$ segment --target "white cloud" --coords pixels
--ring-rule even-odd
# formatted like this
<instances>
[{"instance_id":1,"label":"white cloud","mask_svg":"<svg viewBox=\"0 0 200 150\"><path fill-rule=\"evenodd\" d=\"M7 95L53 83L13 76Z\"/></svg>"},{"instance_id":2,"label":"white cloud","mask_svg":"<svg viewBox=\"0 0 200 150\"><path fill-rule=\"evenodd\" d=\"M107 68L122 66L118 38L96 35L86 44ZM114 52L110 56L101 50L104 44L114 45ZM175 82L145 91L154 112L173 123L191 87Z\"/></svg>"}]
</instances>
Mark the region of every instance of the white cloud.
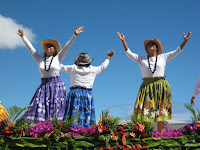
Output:
<instances>
[{"instance_id":1,"label":"white cloud","mask_svg":"<svg viewBox=\"0 0 200 150\"><path fill-rule=\"evenodd\" d=\"M24 25L18 24L17 23L17 22L11 18L7 17L5 17L0 14L0 50L3 49L10 49L14 50L15 48L25 46L21 39L17 33L19 28L24 28L24 33L25 31L26 37L31 41L29 42L33 42L35 38L35 35L30 28L26 28L22 26Z\"/></svg>"}]
</instances>

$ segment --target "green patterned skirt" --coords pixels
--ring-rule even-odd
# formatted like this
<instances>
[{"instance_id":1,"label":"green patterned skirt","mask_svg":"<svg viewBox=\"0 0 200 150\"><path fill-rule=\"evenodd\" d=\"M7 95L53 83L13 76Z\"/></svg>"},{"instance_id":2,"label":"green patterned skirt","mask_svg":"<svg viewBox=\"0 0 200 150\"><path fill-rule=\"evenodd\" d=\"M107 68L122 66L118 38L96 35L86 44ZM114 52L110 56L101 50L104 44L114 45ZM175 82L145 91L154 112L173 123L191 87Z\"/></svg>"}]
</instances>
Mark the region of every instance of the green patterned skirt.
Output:
<instances>
[{"instance_id":1,"label":"green patterned skirt","mask_svg":"<svg viewBox=\"0 0 200 150\"><path fill-rule=\"evenodd\" d=\"M151 77L149 78L143 78L143 82L139 90L134 109L134 117L136 117L138 119L142 119L147 122L153 122L164 121L172 118L172 109L171 90L169 84L167 80L165 80L165 77Z\"/></svg>"}]
</instances>

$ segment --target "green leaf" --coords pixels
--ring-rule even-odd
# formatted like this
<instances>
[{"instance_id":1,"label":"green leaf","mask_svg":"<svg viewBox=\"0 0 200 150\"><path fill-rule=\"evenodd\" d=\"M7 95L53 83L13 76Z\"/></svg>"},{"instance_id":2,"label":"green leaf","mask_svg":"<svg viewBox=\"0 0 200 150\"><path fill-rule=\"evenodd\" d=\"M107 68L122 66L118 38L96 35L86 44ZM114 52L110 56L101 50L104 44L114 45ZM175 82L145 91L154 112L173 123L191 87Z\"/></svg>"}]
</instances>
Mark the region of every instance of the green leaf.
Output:
<instances>
[{"instance_id":1,"label":"green leaf","mask_svg":"<svg viewBox=\"0 0 200 150\"><path fill-rule=\"evenodd\" d=\"M89 148L94 146L94 144L84 141L76 141L75 146L78 147L82 147Z\"/></svg>"}]
</instances>

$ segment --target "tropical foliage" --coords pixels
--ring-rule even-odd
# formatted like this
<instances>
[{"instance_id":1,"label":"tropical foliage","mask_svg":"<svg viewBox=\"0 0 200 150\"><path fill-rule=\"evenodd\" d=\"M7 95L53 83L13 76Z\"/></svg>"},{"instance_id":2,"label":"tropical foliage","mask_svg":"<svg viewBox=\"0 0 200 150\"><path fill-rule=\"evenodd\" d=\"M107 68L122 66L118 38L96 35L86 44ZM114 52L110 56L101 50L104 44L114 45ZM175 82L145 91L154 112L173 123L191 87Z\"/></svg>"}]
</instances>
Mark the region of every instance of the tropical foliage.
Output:
<instances>
[{"instance_id":1,"label":"tropical foliage","mask_svg":"<svg viewBox=\"0 0 200 150\"><path fill-rule=\"evenodd\" d=\"M73 123L79 115L79 113L71 119L66 119L60 124L55 117L51 122L51 120L41 121L37 123L30 123L28 124L23 122L23 116L19 117L20 113L26 109L21 109L16 106L12 106L14 107L8 109L10 119L8 118L0 123L0 149L14 149L16 150L21 148L26 149L32 148L35 149L87 149L116 150L122 149L127 150L152 149L185 149L200 148L200 121L198 121L199 115L194 111L192 107L185 106L196 116L192 120L197 122L184 125L183 128L177 129L171 129L165 121L162 134L155 130L154 124L144 122L143 120L135 120L132 116L129 122L122 124L119 117L113 117L109 115L109 110L102 111L101 117L96 125L92 125L89 127L80 127L78 126L72 127Z\"/></svg>"}]
</instances>

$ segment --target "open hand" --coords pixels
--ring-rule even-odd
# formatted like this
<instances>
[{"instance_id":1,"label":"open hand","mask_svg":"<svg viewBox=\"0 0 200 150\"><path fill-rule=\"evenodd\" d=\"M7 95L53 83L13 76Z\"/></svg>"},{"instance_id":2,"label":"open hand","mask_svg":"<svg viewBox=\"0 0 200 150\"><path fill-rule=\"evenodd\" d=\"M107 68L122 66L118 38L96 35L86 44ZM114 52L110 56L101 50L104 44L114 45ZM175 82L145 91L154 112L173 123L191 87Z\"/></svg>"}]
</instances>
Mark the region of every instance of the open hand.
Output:
<instances>
[{"instance_id":1,"label":"open hand","mask_svg":"<svg viewBox=\"0 0 200 150\"><path fill-rule=\"evenodd\" d=\"M115 54L115 50L112 49L111 51L108 51L108 56L111 57Z\"/></svg>"},{"instance_id":2,"label":"open hand","mask_svg":"<svg viewBox=\"0 0 200 150\"><path fill-rule=\"evenodd\" d=\"M190 30L186 36L185 33L183 34L184 40L187 40L185 41L189 40L190 36L191 38L192 32Z\"/></svg>"},{"instance_id":3,"label":"open hand","mask_svg":"<svg viewBox=\"0 0 200 150\"><path fill-rule=\"evenodd\" d=\"M78 27L80 28L76 27L74 35L75 33L76 37L78 35L83 32L84 32L83 28L84 29L83 25L82 27Z\"/></svg>"},{"instance_id":4,"label":"open hand","mask_svg":"<svg viewBox=\"0 0 200 150\"><path fill-rule=\"evenodd\" d=\"M191 100L191 105L195 105L195 97L192 97Z\"/></svg>"},{"instance_id":5,"label":"open hand","mask_svg":"<svg viewBox=\"0 0 200 150\"><path fill-rule=\"evenodd\" d=\"M20 29L20 27L17 34L22 37L24 36L24 29Z\"/></svg>"},{"instance_id":6,"label":"open hand","mask_svg":"<svg viewBox=\"0 0 200 150\"><path fill-rule=\"evenodd\" d=\"M122 41L125 40L125 37L123 33L121 35L118 31L117 33L119 37Z\"/></svg>"}]
</instances>

